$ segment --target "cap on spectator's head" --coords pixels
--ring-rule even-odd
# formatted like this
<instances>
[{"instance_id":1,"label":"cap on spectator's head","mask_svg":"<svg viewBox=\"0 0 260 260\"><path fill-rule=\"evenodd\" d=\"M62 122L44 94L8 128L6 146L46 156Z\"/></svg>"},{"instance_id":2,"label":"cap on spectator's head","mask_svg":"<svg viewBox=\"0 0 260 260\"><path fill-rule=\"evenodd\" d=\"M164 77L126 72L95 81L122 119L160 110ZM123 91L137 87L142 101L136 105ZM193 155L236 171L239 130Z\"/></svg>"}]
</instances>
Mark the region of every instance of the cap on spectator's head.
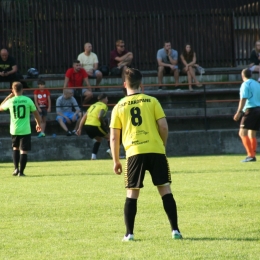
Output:
<instances>
[{"instance_id":1,"label":"cap on spectator's head","mask_svg":"<svg viewBox=\"0 0 260 260\"><path fill-rule=\"evenodd\" d=\"M102 100L107 97L107 94L103 93L101 93L98 97L97 99L100 100Z\"/></svg>"}]
</instances>

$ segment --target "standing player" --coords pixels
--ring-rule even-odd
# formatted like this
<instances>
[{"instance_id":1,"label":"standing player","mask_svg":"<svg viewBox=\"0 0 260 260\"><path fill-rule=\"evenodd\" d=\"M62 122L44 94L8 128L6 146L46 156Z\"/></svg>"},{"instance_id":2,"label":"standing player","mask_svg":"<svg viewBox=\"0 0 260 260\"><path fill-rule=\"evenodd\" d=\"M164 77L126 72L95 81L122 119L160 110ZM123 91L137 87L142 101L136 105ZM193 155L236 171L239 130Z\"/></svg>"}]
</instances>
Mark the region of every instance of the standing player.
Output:
<instances>
[{"instance_id":1,"label":"standing player","mask_svg":"<svg viewBox=\"0 0 260 260\"><path fill-rule=\"evenodd\" d=\"M46 123L47 112L50 113L51 111L51 103L50 94L49 90L45 89L45 81L41 80L38 80L37 84L38 84L39 89L34 91L34 101L38 111L40 114L42 119L41 124L41 131L38 136L39 137L45 137L45 133Z\"/></svg>"},{"instance_id":2,"label":"standing player","mask_svg":"<svg viewBox=\"0 0 260 260\"><path fill-rule=\"evenodd\" d=\"M15 176L17 175L21 177L25 176L24 171L27 161L27 154L30 149L31 151L31 137L30 116L30 112L32 112L35 118L36 122L36 128L37 132L41 131L40 125L41 119L39 114L32 100L27 97L22 95L23 91L23 85L19 82L14 82L12 85L12 93L8 96L5 99L1 104L0 111L9 110L11 119L10 126L10 131L12 139L13 155L13 161L15 168L13 175ZM19 162L20 164L20 170L19 167Z\"/></svg>"},{"instance_id":3,"label":"standing player","mask_svg":"<svg viewBox=\"0 0 260 260\"><path fill-rule=\"evenodd\" d=\"M129 241L134 239L134 223L137 210L137 200L139 196L140 190L143 186L143 182L146 169L150 172L153 183L157 188L162 198L164 208L171 224L172 238L177 239L183 238L178 228L177 213L177 207L170 188L171 176L165 152L168 134L168 127L164 112L161 106L156 98L140 93L139 88L141 84L142 76L139 70L127 68L125 72L125 80L124 85L127 90L128 96L119 101L112 111L111 124L110 122L111 134L110 141L114 164L114 171L117 175L122 173L122 166L119 159L120 132L122 129L122 140L126 153L125 186L127 190L127 195L124 208L124 215L126 228L126 232L123 241Z\"/></svg>"},{"instance_id":4,"label":"standing player","mask_svg":"<svg viewBox=\"0 0 260 260\"><path fill-rule=\"evenodd\" d=\"M251 79L252 73L250 69L244 69L241 74L243 82L240 89L240 101L238 107L237 112L234 116L234 120L237 121L242 117L240 125L239 135L245 148L247 152L247 157L241 162L252 162L256 161L256 156L255 158L257 145L256 135L256 131L258 131L260 127L260 85L256 80Z\"/></svg>"},{"instance_id":5,"label":"standing player","mask_svg":"<svg viewBox=\"0 0 260 260\"><path fill-rule=\"evenodd\" d=\"M103 138L107 139L109 148L106 152L111 156L110 144L109 140L108 125L105 119L106 114L108 109L107 105L108 101L107 95L103 93L98 96L98 102L95 103L89 107L89 108L81 120L77 134L80 135L84 124L87 135L92 139L95 139L96 141L93 146L91 160L95 160L97 159L97 155L102 139Z\"/></svg>"}]
</instances>

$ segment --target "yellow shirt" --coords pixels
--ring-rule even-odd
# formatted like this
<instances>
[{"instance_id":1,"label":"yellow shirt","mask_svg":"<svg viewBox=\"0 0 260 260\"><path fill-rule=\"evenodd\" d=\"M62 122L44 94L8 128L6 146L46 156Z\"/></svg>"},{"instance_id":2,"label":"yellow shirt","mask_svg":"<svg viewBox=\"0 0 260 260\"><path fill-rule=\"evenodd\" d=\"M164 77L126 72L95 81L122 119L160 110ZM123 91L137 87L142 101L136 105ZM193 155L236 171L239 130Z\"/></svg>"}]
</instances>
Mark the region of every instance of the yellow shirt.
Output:
<instances>
[{"instance_id":1,"label":"yellow shirt","mask_svg":"<svg viewBox=\"0 0 260 260\"><path fill-rule=\"evenodd\" d=\"M105 112L105 114L103 116L104 118L107 112L108 108L106 104L102 102L97 102L92 105L91 105L87 111L87 118L85 122L85 125L100 126L101 126L101 123L98 117L101 110L104 110Z\"/></svg>"},{"instance_id":2,"label":"yellow shirt","mask_svg":"<svg viewBox=\"0 0 260 260\"><path fill-rule=\"evenodd\" d=\"M98 59L96 54L92 52L91 52L89 56L87 56L84 52L78 55L78 59L80 62L82 66L86 71L93 70L93 67L95 63L98 63Z\"/></svg>"},{"instance_id":3,"label":"yellow shirt","mask_svg":"<svg viewBox=\"0 0 260 260\"><path fill-rule=\"evenodd\" d=\"M124 147L126 151L126 156L128 157L139 154L150 153L154 153L165 154L165 148L162 140L159 134L158 129L157 120L166 116L160 104L156 98L144 94L138 93L133 95L127 96L119 101L117 105L113 109L112 113L111 118L110 128L122 129L122 140Z\"/></svg>"}]
</instances>

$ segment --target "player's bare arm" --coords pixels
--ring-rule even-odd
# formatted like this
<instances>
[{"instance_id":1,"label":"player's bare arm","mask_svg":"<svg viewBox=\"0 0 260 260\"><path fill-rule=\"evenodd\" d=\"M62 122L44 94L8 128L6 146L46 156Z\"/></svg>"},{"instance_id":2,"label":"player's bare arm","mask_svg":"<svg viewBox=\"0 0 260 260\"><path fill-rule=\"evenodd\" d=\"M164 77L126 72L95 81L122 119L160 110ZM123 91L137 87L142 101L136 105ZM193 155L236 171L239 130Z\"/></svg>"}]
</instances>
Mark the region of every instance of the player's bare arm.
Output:
<instances>
[{"instance_id":1,"label":"player's bare arm","mask_svg":"<svg viewBox=\"0 0 260 260\"><path fill-rule=\"evenodd\" d=\"M36 110L32 112L34 116L36 123L36 131L39 132L41 131L41 127L40 126L41 122L41 118L39 112Z\"/></svg>"},{"instance_id":2,"label":"player's bare arm","mask_svg":"<svg viewBox=\"0 0 260 260\"><path fill-rule=\"evenodd\" d=\"M247 99L241 99L239 102L238 108L236 113L233 118L234 120L235 121L241 120L240 119L243 113L243 109L245 105Z\"/></svg>"},{"instance_id":3,"label":"player's bare arm","mask_svg":"<svg viewBox=\"0 0 260 260\"><path fill-rule=\"evenodd\" d=\"M162 119L158 119L157 122L159 134L162 140L165 147L166 147L168 135L168 125L166 119L167 118L160 118Z\"/></svg>"},{"instance_id":4,"label":"player's bare arm","mask_svg":"<svg viewBox=\"0 0 260 260\"><path fill-rule=\"evenodd\" d=\"M110 131L110 143L112 155L113 160L114 164L114 166L113 168L115 173L119 175L122 173L122 166L119 160L120 141L120 129L111 128Z\"/></svg>"},{"instance_id":5,"label":"player's bare arm","mask_svg":"<svg viewBox=\"0 0 260 260\"><path fill-rule=\"evenodd\" d=\"M79 125L77 132L77 135L80 136L81 134L82 128L87 118L87 113L85 113L82 118Z\"/></svg>"},{"instance_id":6,"label":"player's bare arm","mask_svg":"<svg viewBox=\"0 0 260 260\"><path fill-rule=\"evenodd\" d=\"M1 104L2 105L9 99L15 96L13 93L10 93L3 101ZM1 111L3 111L2 109Z\"/></svg>"}]
</instances>

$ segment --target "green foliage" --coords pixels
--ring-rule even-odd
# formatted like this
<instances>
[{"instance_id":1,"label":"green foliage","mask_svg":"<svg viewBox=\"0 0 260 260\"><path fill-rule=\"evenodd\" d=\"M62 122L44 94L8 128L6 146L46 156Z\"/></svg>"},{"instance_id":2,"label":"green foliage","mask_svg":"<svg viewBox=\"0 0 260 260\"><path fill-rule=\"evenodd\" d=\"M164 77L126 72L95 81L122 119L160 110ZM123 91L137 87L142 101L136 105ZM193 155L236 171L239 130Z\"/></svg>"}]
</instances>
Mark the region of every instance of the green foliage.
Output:
<instances>
[{"instance_id":1,"label":"green foliage","mask_svg":"<svg viewBox=\"0 0 260 260\"><path fill-rule=\"evenodd\" d=\"M152 183L148 173L145 179L145 186L140 195L135 227L135 242L121 242L125 230L123 216L123 206L125 198L124 181L124 176L118 176L113 173L111 160L88 161L28 162L24 178L12 177L13 166L9 163L0 164L1 191L0 196L1 205L0 216L0 259L131 259L188 259L259 259L260 222L259 205L260 192L259 185L259 163L239 163L243 156L213 156L199 157L187 157L169 158L169 162L172 173L172 189L177 203L179 214L179 225L184 237L183 241L175 241L171 239L170 227L158 193Z\"/></svg>"}]
</instances>

